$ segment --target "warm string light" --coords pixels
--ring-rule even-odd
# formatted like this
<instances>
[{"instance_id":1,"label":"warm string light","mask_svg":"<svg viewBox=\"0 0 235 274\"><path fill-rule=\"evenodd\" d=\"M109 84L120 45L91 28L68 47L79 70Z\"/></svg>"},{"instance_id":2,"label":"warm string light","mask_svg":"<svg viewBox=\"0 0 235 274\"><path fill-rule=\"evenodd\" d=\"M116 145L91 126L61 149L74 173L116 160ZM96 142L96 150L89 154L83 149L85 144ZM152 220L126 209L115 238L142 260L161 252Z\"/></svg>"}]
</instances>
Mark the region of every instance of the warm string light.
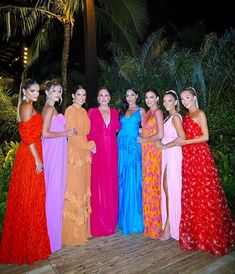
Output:
<instances>
[{"instance_id":1,"label":"warm string light","mask_svg":"<svg viewBox=\"0 0 235 274\"><path fill-rule=\"evenodd\" d=\"M28 49L29 48L25 47L23 49L23 59L24 67L27 63L28 59Z\"/></svg>"}]
</instances>

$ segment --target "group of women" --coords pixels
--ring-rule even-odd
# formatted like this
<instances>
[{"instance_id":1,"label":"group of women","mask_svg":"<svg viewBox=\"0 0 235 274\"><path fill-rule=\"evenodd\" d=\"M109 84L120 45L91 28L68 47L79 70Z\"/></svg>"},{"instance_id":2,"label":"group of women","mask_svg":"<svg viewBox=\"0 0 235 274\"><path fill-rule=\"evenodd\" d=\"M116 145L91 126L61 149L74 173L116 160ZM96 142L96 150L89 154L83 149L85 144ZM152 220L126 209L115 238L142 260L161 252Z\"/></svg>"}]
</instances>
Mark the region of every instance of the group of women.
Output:
<instances>
[{"instance_id":1,"label":"group of women","mask_svg":"<svg viewBox=\"0 0 235 274\"><path fill-rule=\"evenodd\" d=\"M145 101L149 111L141 107L139 95L135 88L128 89L125 93L120 111L110 107L110 91L104 87L99 89L97 98L99 106L86 111L83 107L86 100L86 90L79 86L72 91L73 104L66 109L64 116L56 111L55 103L62 100L62 86L55 80L47 81L41 86L46 94L46 102L41 115L35 111L33 104L39 97L39 85L31 79L26 79L21 85L18 108L19 130L21 141L15 160L10 183L6 211L0 248L0 263L31 263L48 257L50 253L59 250L63 245L82 245L90 238L114 234L118 226L124 235L144 232L145 236L165 241L172 237L180 242L180 247L184 250L206 250L215 255L225 255L230 247L235 244L235 227L212 155L207 144L209 137L206 117L203 111L198 108L196 90L190 87L183 90L181 94L181 102L189 111L183 119L179 112L180 103L177 92L171 90L164 93L163 104L169 115L164 119L163 112L159 106L159 93L154 89L150 89L145 92Z\"/></svg>"}]
</instances>

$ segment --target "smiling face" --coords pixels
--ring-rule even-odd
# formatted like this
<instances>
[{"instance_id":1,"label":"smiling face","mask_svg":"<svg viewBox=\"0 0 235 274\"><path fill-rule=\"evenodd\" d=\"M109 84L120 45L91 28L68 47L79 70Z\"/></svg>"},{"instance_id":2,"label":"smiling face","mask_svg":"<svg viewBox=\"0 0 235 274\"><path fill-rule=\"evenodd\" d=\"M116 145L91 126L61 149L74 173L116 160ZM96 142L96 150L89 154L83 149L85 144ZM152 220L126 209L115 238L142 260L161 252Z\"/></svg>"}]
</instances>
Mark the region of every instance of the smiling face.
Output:
<instances>
[{"instance_id":1,"label":"smiling face","mask_svg":"<svg viewBox=\"0 0 235 274\"><path fill-rule=\"evenodd\" d=\"M56 86L52 86L52 88L48 91L46 93L49 99L54 102L58 102L61 99L62 95L62 87L59 85L54 85Z\"/></svg>"},{"instance_id":2,"label":"smiling face","mask_svg":"<svg viewBox=\"0 0 235 274\"><path fill-rule=\"evenodd\" d=\"M153 108L157 107L157 103L159 99L160 98L156 96L154 92L150 91L146 92L145 96L145 100L146 104L149 108Z\"/></svg>"},{"instance_id":3,"label":"smiling face","mask_svg":"<svg viewBox=\"0 0 235 274\"><path fill-rule=\"evenodd\" d=\"M23 89L22 90L25 97L26 95L26 101L30 102L34 102L37 101L37 100L39 96L39 85L37 84L32 84L29 88Z\"/></svg>"},{"instance_id":4,"label":"smiling face","mask_svg":"<svg viewBox=\"0 0 235 274\"><path fill-rule=\"evenodd\" d=\"M169 94L165 94L163 100L163 104L165 108L168 112L174 110L175 110L176 104L177 106L177 100L172 96L174 95Z\"/></svg>"},{"instance_id":5,"label":"smiling face","mask_svg":"<svg viewBox=\"0 0 235 274\"><path fill-rule=\"evenodd\" d=\"M130 89L126 91L126 100L129 105L133 105L136 104L136 101L138 97L138 93L137 95L133 90Z\"/></svg>"},{"instance_id":6,"label":"smiling face","mask_svg":"<svg viewBox=\"0 0 235 274\"><path fill-rule=\"evenodd\" d=\"M86 90L82 88L80 88L74 93L76 94L72 94L73 102L76 103L81 106L85 103L86 99Z\"/></svg>"},{"instance_id":7,"label":"smiling face","mask_svg":"<svg viewBox=\"0 0 235 274\"><path fill-rule=\"evenodd\" d=\"M97 99L100 106L107 107L109 104L111 98L109 93L108 90L104 89L103 89L99 90L99 91Z\"/></svg>"},{"instance_id":8,"label":"smiling face","mask_svg":"<svg viewBox=\"0 0 235 274\"><path fill-rule=\"evenodd\" d=\"M196 97L196 96L192 94L189 90L186 90L182 92L181 95L181 101L184 106L188 109L192 107L195 107Z\"/></svg>"}]
</instances>

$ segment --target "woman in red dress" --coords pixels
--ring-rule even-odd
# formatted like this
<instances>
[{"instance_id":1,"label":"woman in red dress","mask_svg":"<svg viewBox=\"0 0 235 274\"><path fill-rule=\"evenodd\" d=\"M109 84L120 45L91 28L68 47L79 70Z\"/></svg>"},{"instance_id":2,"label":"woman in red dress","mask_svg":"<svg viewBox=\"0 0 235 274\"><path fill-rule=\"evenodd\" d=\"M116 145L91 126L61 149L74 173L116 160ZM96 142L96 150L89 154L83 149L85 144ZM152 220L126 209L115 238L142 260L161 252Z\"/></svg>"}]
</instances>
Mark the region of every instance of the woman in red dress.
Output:
<instances>
[{"instance_id":1,"label":"woman in red dress","mask_svg":"<svg viewBox=\"0 0 235 274\"><path fill-rule=\"evenodd\" d=\"M186 140L177 139L178 144L183 146L182 180L182 211L180 227L180 247L184 250L204 250L216 255L223 255L227 254L229 247L235 244L235 226L222 186L213 157L207 143L209 136L206 116L204 112L198 108L196 92L194 88L189 87L183 90L181 94L181 99L182 103L189 111L184 118L183 122L183 126L186 136Z\"/></svg>"},{"instance_id":2,"label":"woman in red dress","mask_svg":"<svg viewBox=\"0 0 235 274\"><path fill-rule=\"evenodd\" d=\"M0 263L5 264L21 264L26 263L31 264L38 260L47 258L50 254L50 246L47 229L45 203L45 186L42 159L41 135L42 129L42 119L41 115L37 113L33 107L33 102L37 101L39 94L39 85L34 81L30 79L26 79L21 86L19 97L18 110L19 130L21 141L16 156L9 186L8 197L4 221L2 237L0 245Z\"/></svg>"}]
</instances>

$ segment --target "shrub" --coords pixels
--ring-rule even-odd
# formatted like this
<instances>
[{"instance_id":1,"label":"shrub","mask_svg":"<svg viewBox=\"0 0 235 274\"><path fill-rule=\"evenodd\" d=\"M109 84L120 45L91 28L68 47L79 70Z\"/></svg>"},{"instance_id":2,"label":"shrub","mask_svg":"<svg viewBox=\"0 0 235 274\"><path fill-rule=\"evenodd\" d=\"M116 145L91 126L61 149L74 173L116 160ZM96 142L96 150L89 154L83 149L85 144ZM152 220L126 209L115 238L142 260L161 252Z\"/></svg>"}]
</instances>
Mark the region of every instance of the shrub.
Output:
<instances>
[{"instance_id":1,"label":"shrub","mask_svg":"<svg viewBox=\"0 0 235 274\"><path fill-rule=\"evenodd\" d=\"M0 150L0 233L2 227L4 214L5 214L7 196L9 183L11 175L12 168L14 163L14 160L19 143L17 142L9 141L11 142L5 142L1 145Z\"/></svg>"}]
</instances>

